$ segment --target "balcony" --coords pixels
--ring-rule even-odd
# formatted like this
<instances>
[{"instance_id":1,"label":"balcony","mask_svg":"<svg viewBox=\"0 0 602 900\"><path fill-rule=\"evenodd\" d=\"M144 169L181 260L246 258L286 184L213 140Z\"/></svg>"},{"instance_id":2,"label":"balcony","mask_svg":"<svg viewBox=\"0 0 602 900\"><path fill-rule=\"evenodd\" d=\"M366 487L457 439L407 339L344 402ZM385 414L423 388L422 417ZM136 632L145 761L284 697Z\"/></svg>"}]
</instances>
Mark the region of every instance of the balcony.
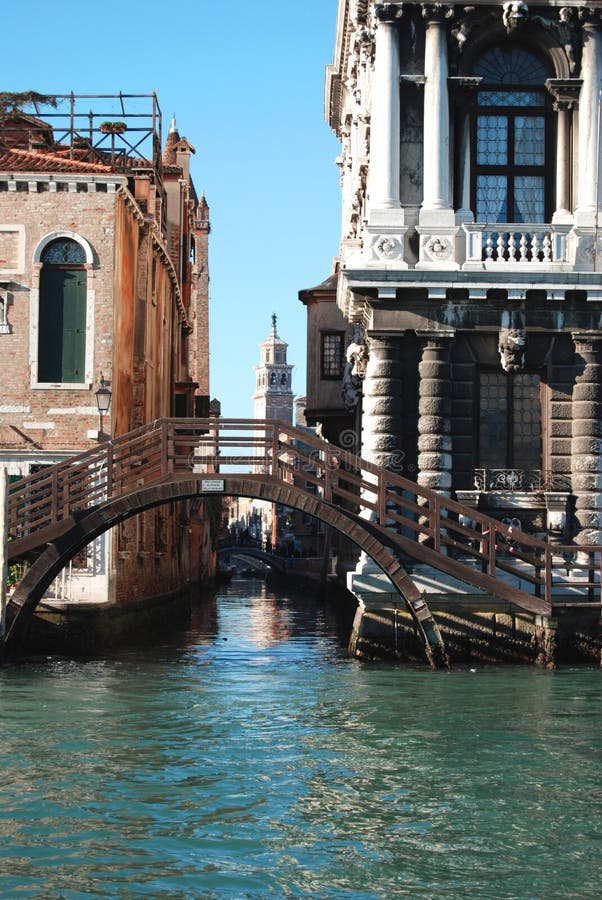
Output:
<instances>
[{"instance_id":1,"label":"balcony","mask_svg":"<svg viewBox=\"0 0 602 900\"><path fill-rule=\"evenodd\" d=\"M506 269L531 271L539 266L543 269L565 268L571 265L568 249L568 234L572 226L567 224L523 223L463 223L462 227L466 235L466 259L463 269L494 270Z\"/></svg>"}]
</instances>

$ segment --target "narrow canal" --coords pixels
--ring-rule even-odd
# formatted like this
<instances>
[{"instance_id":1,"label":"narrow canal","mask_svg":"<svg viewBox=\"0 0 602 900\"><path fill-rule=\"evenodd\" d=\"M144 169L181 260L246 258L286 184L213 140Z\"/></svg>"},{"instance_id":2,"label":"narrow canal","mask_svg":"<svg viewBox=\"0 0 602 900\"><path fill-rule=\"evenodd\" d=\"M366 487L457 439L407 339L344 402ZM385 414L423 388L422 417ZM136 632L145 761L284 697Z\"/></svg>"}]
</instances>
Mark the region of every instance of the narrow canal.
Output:
<instances>
[{"instance_id":1,"label":"narrow canal","mask_svg":"<svg viewBox=\"0 0 602 900\"><path fill-rule=\"evenodd\" d=\"M346 657L347 621L309 591L273 590L260 581L236 581L191 616L190 623L151 644L88 661L45 659L9 666L0 672L0 897L33 900L78 900L82 898L166 898L216 900L287 898L389 900L393 897L544 900L599 897L602 841L601 734L601 672L596 669L466 668L437 673L421 667L361 664Z\"/></svg>"}]
</instances>

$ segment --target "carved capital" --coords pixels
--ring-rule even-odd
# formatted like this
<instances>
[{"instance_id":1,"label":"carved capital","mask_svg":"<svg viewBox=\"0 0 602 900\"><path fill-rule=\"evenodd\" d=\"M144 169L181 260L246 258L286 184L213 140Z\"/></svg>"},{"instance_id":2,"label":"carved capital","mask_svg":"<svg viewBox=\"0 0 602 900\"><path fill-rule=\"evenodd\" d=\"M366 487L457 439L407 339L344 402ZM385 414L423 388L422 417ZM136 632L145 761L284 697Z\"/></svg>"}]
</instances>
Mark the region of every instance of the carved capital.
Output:
<instances>
[{"instance_id":1,"label":"carved capital","mask_svg":"<svg viewBox=\"0 0 602 900\"><path fill-rule=\"evenodd\" d=\"M595 331L583 331L579 332L572 332L572 337L577 355L579 355L588 363L594 363L599 362L600 356L602 349L602 333Z\"/></svg>"},{"instance_id":2,"label":"carved capital","mask_svg":"<svg viewBox=\"0 0 602 900\"><path fill-rule=\"evenodd\" d=\"M581 79L548 79L546 82L546 87L554 99L554 108L556 111L573 109L578 102L580 89L582 83Z\"/></svg>"},{"instance_id":3,"label":"carved capital","mask_svg":"<svg viewBox=\"0 0 602 900\"><path fill-rule=\"evenodd\" d=\"M374 12L375 18L381 23L393 23L403 15L403 7L397 4L387 2L375 4Z\"/></svg>"},{"instance_id":4,"label":"carved capital","mask_svg":"<svg viewBox=\"0 0 602 900\"><path fill-rule=\"evenodd\" d=\"M423 354L426 350L448 353L450 349L456 333L455 329L417 329L415 332L417 337L425 340L425 344L423 348Z\"/></svg>"},{"instance_id":5,"label":"carved capital","mask_svg":"<svg viewBox=\"0 0 602 900\"><path fill-rule=\"evenodd\" d=\"M452 18L454 14L454 7L448 5L443 3L424 3L422 6L422 15L428 24L433 23L442 23L446 20Z\"/></svg>"}]
</instances>

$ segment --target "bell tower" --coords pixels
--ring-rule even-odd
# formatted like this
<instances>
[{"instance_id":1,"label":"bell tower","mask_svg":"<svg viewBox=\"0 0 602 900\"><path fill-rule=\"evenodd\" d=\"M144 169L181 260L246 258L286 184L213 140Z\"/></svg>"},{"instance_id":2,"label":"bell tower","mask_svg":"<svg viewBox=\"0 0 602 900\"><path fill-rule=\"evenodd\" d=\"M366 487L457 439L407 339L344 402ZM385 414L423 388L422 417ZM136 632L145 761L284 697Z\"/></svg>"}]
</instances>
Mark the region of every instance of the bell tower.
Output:
<instances>
[{"instance_id":1,"label":"bell tower","mask_svg":"<svg viewBox=\"0 0 602 900\"><path fill-rule=\"evenodd\" d=\"M276 419L293 425L293 407L292 374L293 366L287 363L287 352L288 344L277 335L277 316L273 313L271 331L268 337L260 346L260 364L255 366L256 378L255 392L253 396L254 406L254 418L259 419Z\"/></svg>"}]
</instances>

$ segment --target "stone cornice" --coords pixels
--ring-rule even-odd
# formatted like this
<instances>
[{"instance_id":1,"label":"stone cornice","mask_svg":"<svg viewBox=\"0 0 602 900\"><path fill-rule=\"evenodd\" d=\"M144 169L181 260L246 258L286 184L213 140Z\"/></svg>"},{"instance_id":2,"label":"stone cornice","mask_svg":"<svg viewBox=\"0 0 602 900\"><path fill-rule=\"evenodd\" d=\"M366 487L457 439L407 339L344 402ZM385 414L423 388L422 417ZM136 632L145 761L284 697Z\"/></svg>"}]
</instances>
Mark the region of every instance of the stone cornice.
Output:
<instances>
[{"instance_id":1,"label":"stone cornice","mask_svg":"<svg viewBox=\"0 0 602 900\"><path fill-rule=\"evenodd\" d=\"M602 0L527 0L527 4L530 11L534 10L570 8L591 11L602 10ZM446 0L442 5L453 7L459 7L462 11L467 7L475 8L486 7L493 8L498 7L502 9L508 0L473 0L469 3L464 0ZM425 5L423 0L391 0L389 5L401 7L420 6Z\"/></svg>"},{"instance_id":2,"label":"stone cornice","mask_svg":"<svg viewBox=\"0 0 602 900\"><path fill-rule=\"evenodd\" d=\"M167 269L170 280L173 286L176 303L180 317L180 321L184 330L190 333L193 329L188 319L183 303L179 279L166 245L157 225L151 217L144 216L137 202L126 186L121 186L117 193L122 196L128 209L133 213L140 225L148 227L151 240L160 257Z\"/></svg>"},{"instance_id":3,"label":"stone cornice","mask_svg":"<svg viewBox=\"0 0 602 900\"><path fill-rule=\"evenodd\" d=\"M574 105L578 102L580 88L583 80L575 78L573 79L548 79L546 82L546 87L555 100L555 109L572 109Z\"/></svg>"},{"instance_id":4,"label":"stone cornice","mask_svg":"<svg viewBox=\"0 0 602 900\"><path fill-rule=\"evenodd\" d=\"M177 273L163 239L157 227L153 226L151 233L151 238L153 245L158 252L168 271L169 276L173 286L176 302L180 316L180 321L184 329L189 333L193 330L192 326L189 321L183 304L180 286Z\"/></svg>"},{"instance_id":5,"label":"stone cornice","mask_svg":"<svg viewBox=\"0 0 602 900\"><path fill-rule=\"evenodd\" d=\"M139 205L129 190L125 185L121 185L117 191L117 194L123 197L127 208L132 212L134 216L140 224L144 224L145 218L141 210Z\"/></svg>"}]
</instances>

